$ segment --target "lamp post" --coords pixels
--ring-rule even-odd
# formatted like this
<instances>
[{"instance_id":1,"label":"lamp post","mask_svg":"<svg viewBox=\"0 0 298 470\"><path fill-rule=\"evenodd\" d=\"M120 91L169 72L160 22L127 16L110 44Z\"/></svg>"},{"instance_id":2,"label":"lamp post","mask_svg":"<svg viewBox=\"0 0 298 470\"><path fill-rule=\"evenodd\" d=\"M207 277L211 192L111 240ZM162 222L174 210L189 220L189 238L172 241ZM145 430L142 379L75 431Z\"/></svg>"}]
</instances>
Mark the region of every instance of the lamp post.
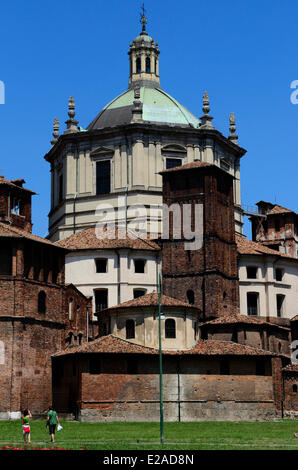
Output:
<instances>
[{"instance_id":1,"label":"lamp post","mask_svg":"<svg viewBox=\"0 0 298 470\"><path fill-rule=\"evenodd\" d=\"M163 406L163 398L162 377L162 351L161 330L161 286L160 275L159 273L158 280L158 297L159 301L158 305L159 315L159 374L160 396L160 436L161 444L165 443L164 442L164 427Z\"/></svg>"}]
</instances>

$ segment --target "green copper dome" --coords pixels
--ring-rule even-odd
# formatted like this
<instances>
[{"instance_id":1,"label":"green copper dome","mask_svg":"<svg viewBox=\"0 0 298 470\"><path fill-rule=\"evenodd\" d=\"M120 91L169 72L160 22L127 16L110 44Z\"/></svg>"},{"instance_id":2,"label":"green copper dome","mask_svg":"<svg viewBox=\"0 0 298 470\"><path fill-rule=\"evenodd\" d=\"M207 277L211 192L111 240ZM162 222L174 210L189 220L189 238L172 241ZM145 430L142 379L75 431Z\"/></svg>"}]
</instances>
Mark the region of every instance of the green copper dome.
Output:
<instances>
[{"instance_id":1,"label":"green copper dome","mask_svg":"<svg viewBox=\"0 0 298 470\"><path fill-rule=\"evenodd\" d=\"M184 126L199 127L200 121L188 110L171 96L159 88L155 87L140 86L140 100L142 104L142 118L144 122L167 123L171 125ZM107 127L112 127L120 125L129 124L132 118L132 110L134 98L134 89L129 89L109 103L98 115L88 127L87 130L100 129Z\"/></svg>"}]
</instances>

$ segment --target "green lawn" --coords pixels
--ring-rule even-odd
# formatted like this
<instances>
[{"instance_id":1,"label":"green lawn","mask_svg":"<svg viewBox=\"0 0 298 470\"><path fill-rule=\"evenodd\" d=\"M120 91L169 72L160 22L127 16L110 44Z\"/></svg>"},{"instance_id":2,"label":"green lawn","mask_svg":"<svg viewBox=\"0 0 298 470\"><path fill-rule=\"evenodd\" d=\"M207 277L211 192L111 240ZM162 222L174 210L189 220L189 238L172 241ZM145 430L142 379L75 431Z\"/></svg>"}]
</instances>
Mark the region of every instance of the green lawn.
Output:
<instances>
[{"instance_id":1,"label":"green lawn","mask_svg":"<svg viewBox=\"0 0 298 470\"><path fill-rule=\"evenodd\" d=\"M165 435L165 443L161 447L159 439L159 423L94 423L62 422L63 430L56 434L56 446L69 449L78 449L82 447L92 450L140 450L144 449L153 450L163 449L168 450L180 449L187 450L212 450L243 449L247 450L258 449L277 449L298 450L298 438L293 437L293 432L298 432L298 423L294 420L279 420L274 422L203 422L181 423L165 423L164 427ZM0 421L0 449L5 445L23 446L21 426L20 421ZM51 447L48 431L46 430L44 421L33 421L31 423L31 432L32 446Z\"/></svg>"}]
</instances>

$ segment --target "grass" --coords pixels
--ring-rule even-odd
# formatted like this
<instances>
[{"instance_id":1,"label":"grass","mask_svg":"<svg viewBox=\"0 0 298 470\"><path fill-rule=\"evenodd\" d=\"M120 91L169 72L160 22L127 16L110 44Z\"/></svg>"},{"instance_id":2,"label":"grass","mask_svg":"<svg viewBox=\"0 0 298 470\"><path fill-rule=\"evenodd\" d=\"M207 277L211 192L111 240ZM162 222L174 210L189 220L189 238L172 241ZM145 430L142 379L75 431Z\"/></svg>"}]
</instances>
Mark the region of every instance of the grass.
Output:
<instances>
[{"instance_id":1,"label":"grass","mask_svg":"<svg viewBox=\"0 0 298 470\"><path fill-rule=\"evenodd\" d=\"M73 450L85 447L90 450L220 450L298 450L298 439L293 436L294 432L298 431L298 423L293 420L280 420L272 422L201 422L179 423L165 423L164 427L165 433L165 442L162 447L160 443L159 423L129 423L125 422L97 423L62 422L63 430L56 433L56 444L50 444L50 437L44 421L32 420L31 425L31 434L32 446L46 447L57 446ZM0 448L6 445L23 446L21 423L17 421L0 421Z\"/></svg>"}]
</instances>

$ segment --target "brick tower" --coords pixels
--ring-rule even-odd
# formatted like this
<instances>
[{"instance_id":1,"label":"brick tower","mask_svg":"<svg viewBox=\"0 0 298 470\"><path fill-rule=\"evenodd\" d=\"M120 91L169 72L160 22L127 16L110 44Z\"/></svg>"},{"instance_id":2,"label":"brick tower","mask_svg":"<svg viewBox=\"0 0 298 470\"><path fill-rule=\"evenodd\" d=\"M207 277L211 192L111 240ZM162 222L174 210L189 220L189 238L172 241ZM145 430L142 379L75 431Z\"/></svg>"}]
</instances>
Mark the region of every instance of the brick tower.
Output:
<instances>
[{"instance_id":1,"label":"brick tower","mask_svg":"<svg viewBox=\"0 0 298 470\"><path fill-rule=\"evenodd\" d=\"M201 310L201 319L207 319L214 318L226 313L238 313L239 295L237 260L237 250L235 241L233 187L233 177L215 165L204 162L196 161L191 163L161 172L163 179L163 253L162 257L163 289L164 294L193 304ZM192 231L198 241L192 243L186 229ZM182 226L180 230L179 223L181 213Z\"/></svg>"}]
</instances>

